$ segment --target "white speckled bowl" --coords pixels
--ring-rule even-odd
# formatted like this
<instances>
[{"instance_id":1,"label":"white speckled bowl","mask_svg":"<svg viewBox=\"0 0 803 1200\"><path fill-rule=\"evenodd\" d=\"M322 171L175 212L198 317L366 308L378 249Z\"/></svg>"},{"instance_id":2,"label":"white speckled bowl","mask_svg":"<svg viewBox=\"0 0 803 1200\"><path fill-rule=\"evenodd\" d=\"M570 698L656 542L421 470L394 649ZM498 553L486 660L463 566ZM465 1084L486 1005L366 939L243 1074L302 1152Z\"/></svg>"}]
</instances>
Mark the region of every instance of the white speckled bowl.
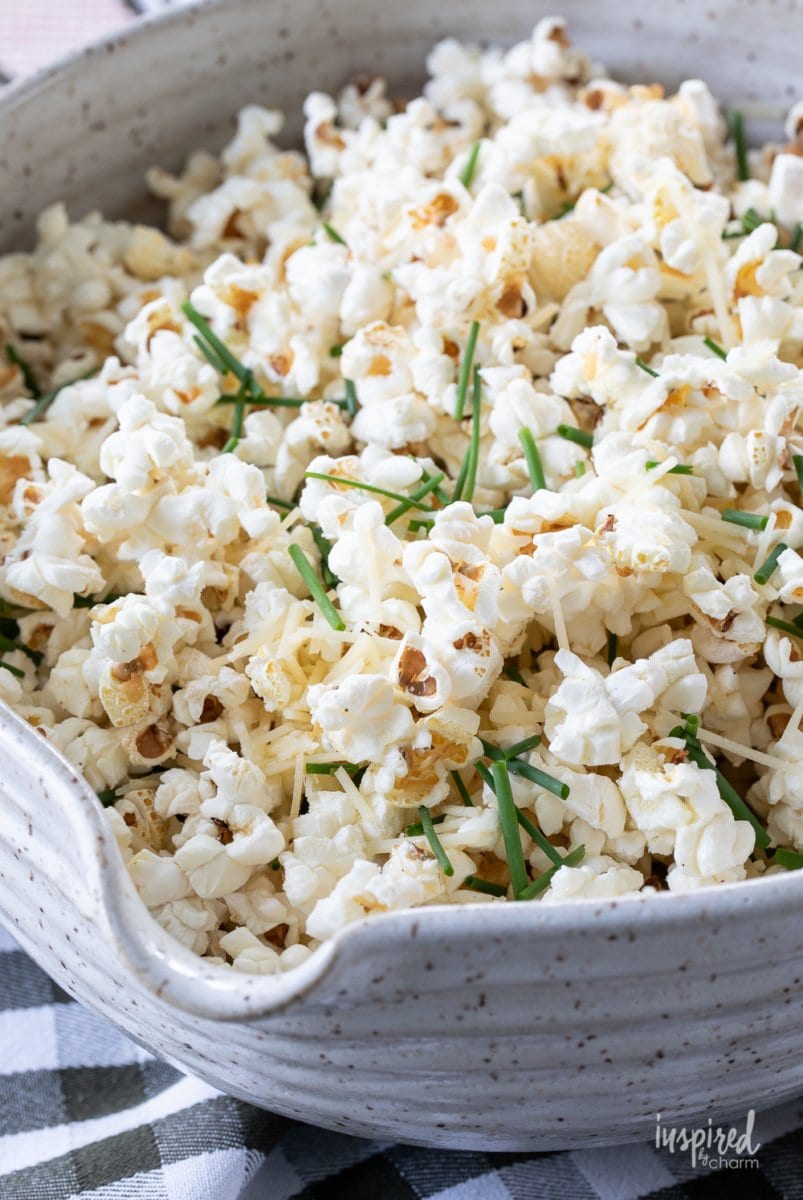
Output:
<instances>
[{"instance_id":1,"label":"white speckled bowl","mask_svg":"<svg viewBox=\"0 0 803 1200\"><path fill-rule=\"evenodd\" d=\"M493 1149L550 1148L620 1142L652 1133L658 1110L664 1123L737 1114L803 1091L801 976L803 972L803 872L690 894L547 906L536 903L429 909L372 918L350 928L285 977L249 977L204 964L155 926L134 892L92 791L36 733L0 705L0 916L32 956L75 996L106 1014L146 1047L234 1095L282 1113L338 1129L429 1144ZM176 166L189 146L220 143L238 106L255 99L294 111L311 87L335 88L351 71L384 71L396 85L416 82L431 41L447 33L507 42L525 35L543 8L514 0L386 3L376 0L328 5L325 0L231 0L172 13L92 49L5 95L0 103L0 246L9 249L28 233L40 207L64 196L75 210L131 211L141 203L143 169L154 161ZM753 3L708 1L705 11L690 1L589 3L563 2L577 39L624 76L676 81L702 74L725 99L762 100L781 107L796 95L803 16L792 0L775 26L762 21L759 47Z\"/></svg>"}]
</instances>

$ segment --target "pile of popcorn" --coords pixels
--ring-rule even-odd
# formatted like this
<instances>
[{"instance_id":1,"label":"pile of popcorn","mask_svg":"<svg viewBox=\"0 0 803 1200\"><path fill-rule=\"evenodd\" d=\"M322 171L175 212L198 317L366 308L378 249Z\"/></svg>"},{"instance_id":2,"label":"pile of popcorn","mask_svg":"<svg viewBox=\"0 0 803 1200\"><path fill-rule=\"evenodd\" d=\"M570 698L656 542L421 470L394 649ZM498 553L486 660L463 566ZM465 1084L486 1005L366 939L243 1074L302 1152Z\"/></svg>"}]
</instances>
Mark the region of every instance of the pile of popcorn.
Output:
<instances>
[{"instance_id":1,"label":"pile of popcorn","mask_svg":"<svg viewBox=\"0 0 803 1200\"><path fill-rule=\"evenodd\" d=\"M803 363L803 103L789 114L784 143L746 152L702 81L687 81L669 98L658 85L624 87L571 45L561 19L549 18L509 52L444 41L433 49L423 96L403 104L376 77L306 99L305 155L276 148L282 115L248 106L221 157L195 152L178 178L153 169L148 184L169 205L168 233L92 215L72 223L60 204L41 215L37 248L0 259L1 646L0 696L79 769L102 799L130 874L155 920L197 953L251 972L285 971L364 914L435 904L553 901L689 889L784 871L803 847L803 510L801 506ZM513 843L499 783L509 766Z\"/></svg>"}]
</instances>

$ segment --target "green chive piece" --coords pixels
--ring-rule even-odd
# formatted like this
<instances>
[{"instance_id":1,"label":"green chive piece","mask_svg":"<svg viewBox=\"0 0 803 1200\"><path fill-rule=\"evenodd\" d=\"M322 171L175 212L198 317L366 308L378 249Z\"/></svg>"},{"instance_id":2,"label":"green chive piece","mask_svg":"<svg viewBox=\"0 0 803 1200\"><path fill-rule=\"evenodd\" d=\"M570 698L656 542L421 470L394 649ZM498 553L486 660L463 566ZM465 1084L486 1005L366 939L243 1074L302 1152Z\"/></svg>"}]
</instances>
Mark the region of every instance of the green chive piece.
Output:
<instances>
[{"instance_id":1,"label":"green chive piece","mask_svg":"<svg viewBox=\"0 0 803 1200\"><path fill-rule=\"evenodd\" d=\"M302 398L263 395L256 399L253 395L247 398L246 405L256 407L278 407L299 408L309 401ZM217 405L238 405L240 395L239 390L237 393L224 395L217 400ZM332 401L341 407L345 407L345 401Z\"/></svg>"},{"instance_id":2,"label":"green chive piece","mask_svg":"<svg viewBox=\"0 0 803 1200\"><path fill-rule=\"evenodd\" d=\"M236 397L234 415L231 430L231 435L223 447L221 453L234 452L241 438L247 399L252 389L253 377L250 370L246 370Z\"/></svg>"},{"instance_id":3,"label":"green chive piece","mask_svg":"<svg viewBox=\"0 0 803 1200\"><path fill-rule=\"evenodd\" d=\"M17 351L11 343L5 345L5 354L8 362L18 368L22 376L25 386L34 399L41 399L42 391L35 374L32 368L27 362Z\"/></svg>"},{"instance_id":4,"label":"green chive piece","mask_svg":"<svg viewBox=\"0 0 803 1200\"><path fill-rule=\"evenodd\" d=\"M330 240L335 243L343 245L347 245L345 240L331 224L327 222L323 222L322 227Z\"/></svg>"},{"instance_id":5,"label":"green chive piece","mask_svg":"<svg viewBox=\"0 0 803 1200\"><path fill-rule=\"evenodd\" d=\"M793 455L793 460L800 488L803 490L803 455Z\"/></svg>"},{"instance_id":6,"label":"green chive piece","mask_svg":"<svg viewBox=\"0 0 803 1200\"><path fill-rule=\"evenodd\" d=\"M470 807L474 807L474 805L465 783L457 770L450 770L449 774L462 800L464 806Z\"/></svg>"},{"instance_id":7,"label":"green chive piece","mask_svg":"<svg viewBox=\"0 0 803 1200\"><path fill-rule=\"evenodd\" d=\"M505 757L504 753L501 749L481 737L480 740L485 756L489 758L493 761L503 761Z\"/></svg>"},{"instance_id":8,"label":"green chive piece","mask_svg":"<svg viewBox=\"0 0 803 1200\"><path fill-rule=\"evenodd\" d=\"M306 585L311 595L332 628L337 631L343 631L346 627L342 618L327 595L315 574L314 568L302 549L298 544L292 543L288 548L289 555Z\"/></svg>"},{"instance_id":9,"label":"green chive piece","mask_svg":"<svg viewBox=\"0 0 803 1200\"><path fill-rule=\"evenodd\" d=\"M789 249L793 252L798 252L800 246L803 239L803 222L798 222L793 230L790 241Z\"/></svg>"},{"instance_id":10,"label":"green chive piece","mask_svg":"<svg viewBox=\"0 0 803 1200\"><path fill-rule=\"evenodd\" d=\"M465 188L469 189L475 173L480 150L480 141L478 140L473 143L467 160L459 177L460 181Z\"/></svg>"},{"instance_id":11,"label":"green chive piece","mask_svg":"<svg viewBox=\"0 0 803 1200\"><path fill-rule=\"evenodd\" d=\"M450 876L454 875L454 869L435 831L433 820L429 811L425 805L421 805L418 810L423 832L445 876Z\"/></svg>"},{"instance_id":12,"label":"green chive piece","mask_svg":"<svg viewBox=\"0 0 803 1200\"><path fill-rule=\"evenodd\" d=\"M357 392L355 383L350 379L346 379L344 383L346 394L346 409L352 417L356 415L359 407Z\"/></svg>"},{"instance_id":13,"label":"green chive piece","mask_svg":"<svg viewBox=\"0 0 803 1200\"><path fill-rule=\"evenodd\" d=\"M799 629L803 629L803 611L797 615L797 616L793 618L792 624Z\"/></svg>"},{"instance_id":14,"label":"green chive piece","mask_svg":"<svg viewBox=\"0 0 803 1200\"><path fill-rule=\"evenodd\" d=\"M741 238L745 236L745 232L743 228L740 228L736 230L724 230L721 236L722 240L732 240Z\"/></svg>"},{"instance_id":15,"label":"green chive piece","mask_svg":"<svg viewBox=\"0 0 803 1200\"><path fill-rule=\"evenodd\" d=\"M411 493L410 497L402 501L385 516L385 524L390 526L410 509L417 507L417 502L429 494L437 492L440 484L445 477L443 471L429 478Z\"/></svg>"},{"instance_id":16,"label":"green chive piece","mask_svg":"<svg viewBox=\"0 0 803 1200\"><path fill-rule=\"evenodd\" d=\"M563 861L562 857L555 847L554 848L542 832L521 810L517 809L517 816L518 822L531 838L555 865L562 865Z\"/></svg>"},{"instance_id":17,"label":"green chive piece","mask_svg":"<svg viewBox=\"0 0 803 1200\"><path fill-rule=\"evenodd\" d=\"M495 784L490 771L483 763L478 761L474 765L477 773L485 784L495 793Z\"/></svg>"},{"instance_id":18,"label":"green chive piece","mask_svg":"<svg viewBox=\"0 0 803 1200\"><path fill-rule=\"evenodd\" d=\"M618 637L616 634L606 630L607 648L607 665L611 669L618 653Z\"/></svg>"},{"instance_id":19,"label":"green chive piece","mask_svg":"<svg viewBox=\"0 0 803 1200\"><path fill-rule=\"evenodd\" d=\"M341 580L331 571L328 560L332 547L332 542L326 538L318 525L310 524L309 528L321 558L321 572L324 583L327 589L335 588Z\"/></svg>"},{"instance_id":20,"label":"green chive piece","mask_svg":"<svg viewBox=\"0 0 803 1200\"><path fill-rule=\"evenodd\" d=\"M564 424L559 424L556 431L560 437L589 449L593 447L593 434L573 426L569 426Z\"/></svg>"},{"instance_id":21,"label":"green chive piece","mask_svg":"<svg viewBox=\"0 0 803 1200\"><path fill-rule=\"evenodd\" d=\"M564 857L559 865L555 865L534 880L521 894L517 899L524 900L531 900L546 890L557 872L562 866L573 867L580 863L585 853L585 845L580 845Z\"/></svg>"},{"instance_id":22,"label":"green chive piece","mask_svg":"<svg viewBox=\"0 0 803 1200\"><path fill-rule=\"evenodd\" d=\"M669 735L685 739L687 753L690 759L700 768L714 771L718 790L721 798L729 807L737 819L748 821L754 829L757 848L766 849L770 842L769 836L756 816L715 765L706 755L700 742L683 726L676 726Z\"/></svg>"},{"instance_id":23,"label":"green chive piece","mask_svg":"<svg viewBox=\"0 0 803 1200\"><path fill-rule=\"evenodd\" d=\"M570 786L533 766L515 758L508 763L509 770L513 773L527 779L564 800L570 795Z\"/></svg>"},{"instance_id":24,"label":"green chive piece","mask_svg":"<svg viewBox=\"0 0 803 1200\"><path fill-rule=\"evenodd\" d=\"M37 651L17 640L0 633L0 651L5 652L9 652L20 651L33 662L38 665L42 660L43 656L42 653Z\"/></svg>"},{"instance_id":25,"label":"green chive piece","mask_svg":"<svg viewBox=\"0 0 803 1200\"><path fill-rule=\"evenodd\" d=\"M499 897L506 896L507 892L507 888L502 885L496 884L473 875L468 875L463 882L463 886L467 887L476 892Z\"/></svg>"},{"instance_id":26,"label":"green chive piece","mask_svg":"<svg viewBox=\"0 0 803 1200\"><path fill-rule=\"evenodd\" d=\"M766 528L769 520L768 516L727 508L721 512L722 520L726 522L753 530L762 531Z\"/></svg>"},{"instance_id":27,"label":"green chive piece","mask_svg":"<svg viewBox=\"0 0 803 1200\"><path fill-rule=\"evenodd\" d=\"M24 672L23 670L12 665L1 659L0 660L0 667L6 670L17 678L24 678Z\"/></svg>"},{"instance_id":28,"label":"green chive piece","mask_svg":"<svg viewBox=\"0 0 803 1200\"><path fill-rule=\"evenodd\" d=\"M635 359L635 364L649 375L655 378L659 377L659 373L652 368L641 358L637 356Z\"/></svg>"},{"instance_id":29,"label":"green chive piece","mask_svg":"<svg viewBox=\"0 0 803 1200\"><path fill-rule=\"evenodd\" d=\"M129 593L115 593L113 592L103 597L91 596L80 596L75 594L73 598L73 608L90 608L100 604L111 604L122 598Z\"/></svg>"},{"instance_id":30,"label":"green chive piece","mask_svg":"<svg viewBox=\"0 0 803 1200\"><path fill-rule=\"evenodd\" d=\"M791 636L803 638L803 626L793 623L768 615L765 619L766 624L771 627L786 633Z\"/></svg>"},{"instance_id":31,"label":"green chive piece","mask_svg":"<svg viewBox=\"0 0 803 1200\"><path fill-rule=\"evenodd\" d=\"M523 754L536 747L541 744L541 736L537 734L528 737L504 749L504 758L509 759L518 758Z\"/></svg>"},{"instance_id":32,"label":"green chive piece","mask_svg":"<svg viewBox=\"0 0 803 1200\"><path fill-rule=\"evenodd\" d=\"M219 373L224 375L228 373L228 368L226 364L216 352L203 339L198 333L193 336L194 342L207 360Z\"/></svg>"},{"instance_id":33,"label":"green chive piece","mask_svg":"<svg viewBox=\"0 0 803 1200\"><path fill-rule=\"evenodd\" d=\"M787 543L779 542L765 561L754 574L755 581L762 585L767 584L776 569L780 555L788 549Z\"/></svg>"},{"instance_id":34,"label":"green chive piece","mask_svg":"<svg viewBox=\"0 0 803 1200\"><path fill-rule=\"evenodd\" d=\"M528 686L521 673L515 665L511 663L505 665L504 672L510 680L524 687Z\"/></svg>"},{"instance_id":35,"label":"green chive piece","mask_svg":"<svg viewBox=\"0 0 803 1200\"><path fill-rule=\"evenodd\" d=\"M97 795L98 799L103 807L109 807L113 805L118 798L115 789L109 789L98 792Z\"/></svg>"},{"instance_id":36,"label":"green chive piece","mask_svg":"<svg viewBox=\"0 0 803 1200\"><path fill-rule=\"evenodd\" d=\"M266 498L269 504L273 506L284 510L289 513L291 511L297 506L280 498L271 495L267 495Z\"/></svg>"},{"instance_id":37,"label":"green chive piece","mask_svg":"<svg viewBox=\"0 0 803 1200\"><path fill-rule=\"evenodd\" d=\"M586 472L586 464L582 460L578 460L575 464L575 477L581 478Z\"/></svg>"},{"instance_id":38,"label":"green chive piece","mask_svg":"<svg viewBox=\"0 0 803 1200\"><path fill-rule=\"evenodd\" d=\"M667 474L684 475L694 475L694 469L690 465L678 464L669 469ZM656 460L648 460L645 464L645 469L649 471L663 465Z\"/></svg>"},{"instance_id":39,"label":"green chive piece","mask_svg":"<svg viewBox=\"0 0 803 1200\"><path fill-rule=\"evenodd\" d=\"M422 519L418 520L411 520L408 525L408 532L413 533L417 532L423 529L430 530L434 524L434 519Z\"/></svg>"},{"instance_id":40,"label":"green chive piece","mask_svg":"<svg viewBox=\"0 0 803 1200\"><path fill-rule=\"evenodd\" d=\"M36 403L19 420L19 424L26 426L40 419L52 404L61 391L75 383L85 380L97 374L97 368L92 368L73 379L42 394Z\"/></svg>"},{"instance_id":41,"label":"green chive piece","mask_svg":"<svg viewBox=\"0 0 803 1200\"><path fill-rule=\"evenodd\" d=\"M479 462L481 427L481 401L482 385L479 366L475 366L472 405L472 422L470 439L466 457L466 469L460 496L466 502L471 503L473 499Z\"/></svg>"},{"instance_id":42,"label":"green chive piece","mask_svg":"<svg viewBox=\"0 0 803 1200\"><path fill-rule=\"evenodd\" d=\"M345 769L349 774L355 773L360 769L358 765L350 762L308 762L304 765L306 774L315 775L333 775L341 768Z\"/></svg>"},{"instance_id":43,"label":"green chive piece","mask_svg":"<svg viewBox=\"0 0 803 1200\"><path fill-rule=\"evenodd\" d=\"M321 480L383 496L401 503L406 502L412 498L401 494L378 486L365 483L361 481L329 474L307 471L304 478ZM431 513L435 511L431 506L423 505L415 501L413 506L421 511Z\"/></svg>"},{"instance_id":44,"label":"green chive piece","mask_svg":"<svg viewBox=\"0 0 803 1200\"><path fill-rule=\"evenodd\" d=\"M276 871L280 870L281 865L277 859L273 859L269 865L271 870Z\"/></svg>"},{"instance_id":45,"label":"green chive piece","mask_svg":"<svg viewBox=\"0 0 803 1200\"><path fill-rule=\"evenodd\" d=\"M239 361L217 335L213 331L208 323L189 301L181 306L182 312L195 327L204 341L227 371L233 374L242 384L247 376L251 381L251 389L254 395L263 396L262 389L254 385L252 372Z\"/></svg>"},{"instance_id":46,"label":"green chive piece","mask_svg":"<svg viewBox=\"0 0 803 1200\"><path fill-rule=\"evenodd\" d=\"M728 122L731 134L735 147L737 171L737 177L741 182L750 179L746 143L743 124L743 114L737 110L732 110L729 115Z\"/></svg>"},{"instance_id":47,"label":"green chive piece","mask_svg":"<svg viewBox=\"0 0 803 1200\"><path fill-rule=\"evenodd\" d=\"M718 357L723 360L727 360L727 353L719 344L709 337L705 337L703 340L705 346L710 350Z\"/></svg>"},{"instance_id":48,"label":"green chive piece","mask_svg":"<svg viewBox=\"0 0 803 1200\"><path fill-rule=\"evenodd\" d=\"M691 737L696 738L699 727L699 721L700 719L698 714L684 714L684 728Z\"/></svg>"},{"instance_id":49,"label":"green chive piece","mask_svg":"<svg viewBox=\"0 0 803 1200\"><path fill-rule=\"evenodd\" d=\"M506 511L505 507L493 510L489 510L476 515L481 516L487 516L491 518L494 524L503 524Z\"/></svg>"},{"instance_id":50,"label":"green chive piece","mask_svg":"<svg viewBox=\"0 0 803 1200\"><path fill-rule=\"evenodd\" d=\"M790 870L803 869L803 854L797 852L786 848L778 848L775 852L773 862Z\"/></svg>"},{"instance_id":51,"label":"green chive piece","mask_svg":"<svg viewBox=\"0 0 803 1200\"><path fill-rule=\"evenodd\" d=\"M424 829L423 824L419 822L407 826L405 830L406 835L411 837L424 835ZM442 824L446 819L444 814L436 817L432 818L432 826Z\"/></svg>"},{"instance_id":52,"label":"green chive piece","mask_svg":"<svg viewBox=\"0 0 803 1200\"><path fill-rule=\"evenodd\" d=\"M514 897L518 898L519 894L526 888L528 881L525 861L518 828L517 811L513 799L507 763L503 761L493 763L492 774L495 787L500 824L502 831Z\"/></svg>"},{"instance_id":53,"label":"green chive piece","mask_svg":"<svg viewBox=\"0 0 803 1200\"><path fill-rule=\"evenodd\" d=\"M523 428L519 430L518 438L522 447L530 478L533 492L547 488L541 458L533 434L529 428Z\"/></svg>"},{"instance_id":54,"label":"green chive piece","mask_svg":"<svg viewBox=\"0 0 803 1200\"><path fill-rule=\"evenodd\" d=\"M454 414L455 420L462 421L471 376L472 364L479 332L480 324L477 320L472 320L464 352L458 383L455 409Z\"/></svg>"},{"instance_id":55,"label":"green chive piece","mask_svg":"<svg viewBox=\"0 0 803 1200\"><path fill-rule=\"evenodd\" d=\"M330 347L329 352L330 357L337 358L341 357L345 344L345 343L334 344L334 345Z\"/></svg>"},{"instance_id":56,"label":"green chive piece","mask_svg":"<svg viewBox=\"0 0 803 1200\"><path fill-rule=\"evenodd\" d=\"M743 228L746 234L750 234L762 224L766 223L766 219L753 208L749 207L742 218L742 222Z\"/></svg>"}]
</instances>

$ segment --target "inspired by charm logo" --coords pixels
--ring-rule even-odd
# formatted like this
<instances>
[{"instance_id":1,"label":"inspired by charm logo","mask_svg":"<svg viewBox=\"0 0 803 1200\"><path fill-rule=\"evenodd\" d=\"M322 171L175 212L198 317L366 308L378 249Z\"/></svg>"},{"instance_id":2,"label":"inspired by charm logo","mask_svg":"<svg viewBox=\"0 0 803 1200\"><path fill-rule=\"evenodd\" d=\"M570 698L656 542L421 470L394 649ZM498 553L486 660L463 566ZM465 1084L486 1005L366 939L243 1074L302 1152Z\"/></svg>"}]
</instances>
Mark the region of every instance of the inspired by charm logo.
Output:
<instances>
[{"instance_id":1,"label":"inspired by charm logo","mask_svg":"<svg viewBox=\"0 0 803 1200\"><path fill-rule=\"evenodd\" d=\"M755 1110L750 1109L746 1117L743 1129L736 1125L726 1126L714 1126L710 1117L706 1126L676 1126L662 1125L661 1114L657 1115L655 1142L656 1148L668 1150L671 1154L688 1152L692 1168L703 1167L713 1170L758 1168L759 1164L756 1156L761 1145L759 1141L754 1141Z\"/></svg>"}]
</instances>

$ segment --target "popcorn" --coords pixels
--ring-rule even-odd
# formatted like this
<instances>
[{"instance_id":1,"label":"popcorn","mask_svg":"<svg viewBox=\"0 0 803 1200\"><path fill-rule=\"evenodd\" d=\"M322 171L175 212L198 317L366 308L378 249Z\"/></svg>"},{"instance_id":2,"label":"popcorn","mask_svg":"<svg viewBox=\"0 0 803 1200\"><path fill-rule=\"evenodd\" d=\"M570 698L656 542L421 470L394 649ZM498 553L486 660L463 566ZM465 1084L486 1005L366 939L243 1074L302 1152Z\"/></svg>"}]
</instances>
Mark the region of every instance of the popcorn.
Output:
<instances>
[{"instance_id":1,"label":"popcorn","mask_svg":"<svg viewBox=\"0 0 803 1200\"><path fill-rule=\"evenodd\" d=\"M169 234L91 215L73 224L60 204L41 215L35 250L0 258L0 334L27 362L49 400L38 408L19 366L0 365L0 596L4 621L0 695L100 792L126 868L155 921L198 955L245 973L277 974L298 966L326 939L371 913L481 900L468 875L508 888L510 876L495 794L477 768L506 751L514 805L572 865L556 869L538 902L618 898L644 889L681 891L763 875L777 845L803 849L803 649L803 519L796 468L803 453L803 258L789 246L801 209L801 105L789 112L786 146L751 152L753 179L736 181L732 139L705 83L624 86L572 45L562 18L544 17L528 39L505 51L444 40L431 52L423 95L397 106L379 78L304 102L304 154L277 148L284 114L248 105L222 154L193 153L179 175L150 171L150 188L169 204ZM534 880L554 866L542 843L521 828L526 874ZM722 779L744 794L771 845L721 799ZM418 829L422 806L430 812L439 846ZM697 744L722 774L699 767ZM748 233L750 207L767 218Z\"/></svg>"}]
</instances>

